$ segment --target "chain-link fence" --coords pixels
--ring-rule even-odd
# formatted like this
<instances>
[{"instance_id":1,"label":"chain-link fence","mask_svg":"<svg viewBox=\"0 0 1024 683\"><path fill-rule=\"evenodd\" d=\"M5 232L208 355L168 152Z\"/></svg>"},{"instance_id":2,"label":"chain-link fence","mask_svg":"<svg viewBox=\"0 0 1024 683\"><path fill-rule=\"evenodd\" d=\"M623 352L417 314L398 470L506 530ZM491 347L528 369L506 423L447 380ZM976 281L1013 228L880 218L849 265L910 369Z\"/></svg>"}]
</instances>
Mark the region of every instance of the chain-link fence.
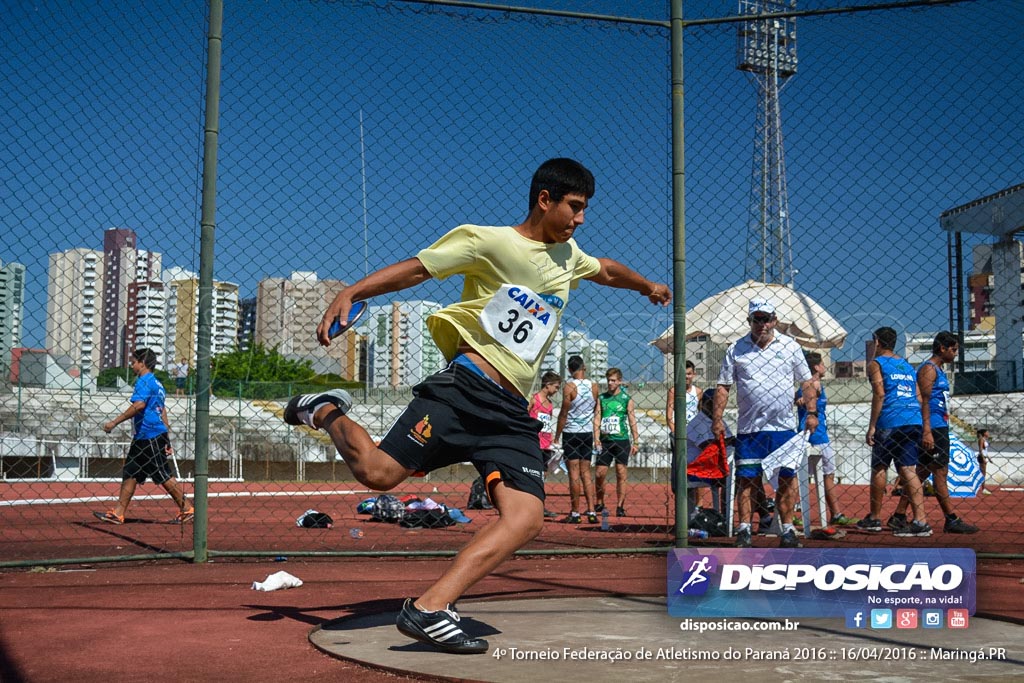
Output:
<instances>
[{"instance_id":1,"label":"chain-link fence","mask_svg":"<svg viewBox=\"0 0 1024 683\"><path fill-rule=\"evenodd\" d=\"M5 382L0 394L1 535L9 562L121 558L202 551L248 554L452 551L496 513L467 507L476 470L466 463L409 480L392 494L459 509L459 524L427 529L371 521L359 505L376 494L357 483L325 433L283 423L283 405L292 394L342 387L355 397L351 417L380 440L411 398L411 387L445 364L425 327L427 316L460 297L461 279L437 280L373 300L358 327L325 350L312 333L331 298L346 284L419 252L457 224L514 225L525 219L530 176L543 159L577 157L595 173L598 189L574 238L587 253L621 261L656 282L673 282L672 117L669 9L639 21L578 15L606 11L607 3L580 3L564 16L403 2L283 2L225 5L216 160L216 255L208 311L211 352L209 394L200 391L200 229L208 24L204 5L80 7L61 2L19 3L7 10L10 38L0 49L5 100L0 170L5 185L0 315ZM841 543L911 543L1018 552L1024 461L1021 388L1003 378L1007 315L1004 235L940 225L940 214L1021 183L1020 57L1014 47L1023 9L1010 0L838 12L838 2L793 7L745 1L686 16L684 43L686 288L675 297L691 314L716 294L729 310L712 317L687 316L685 353L700 389L716 386L728 344L748 332L746 281L771 283L783 329L824 353L827 422L835 458L833 515L862 518L870 507L868 341L881 325L899 331L898 352L917 365L930 357L932 337L943 328L961 331L964 356L950 366L952 434L966 446L952 460L973 488L952 507L981 532L948 535L933 497L923 503L936 532L929 538L889 539L844 525ZM573 500L568 471L555 460L546 478L548 523L529 550L655 548L672 542L675 516L667 392L673 381L673 309L652 306L636 293L581 283L542 365L567 381L569 357L579 355L603 392L608 369L620 368L639 432L622 486L610 466L603 495ZM179 510L161 486L140 485L120 527L90 515L117 510L131 421L103 430L132 403L137 348L154 350L174 446L167 467L191 501L196 489L207 501L196 526L172 524ZM977 490L976 432L985 427L991 439L984 491ZM303 528L295 522L309 509L329 513L333 528ZM794 291L807 320L784 320L781 296ZM822 526L813 485L800 513ZM737 428L734 390L724 416L731 432ZM556 422L564 394L550 396ZM602 501L609 517L586 517ZM698 488L697 501L710 507L713 496Z\"/></svg>"}]
</instances>

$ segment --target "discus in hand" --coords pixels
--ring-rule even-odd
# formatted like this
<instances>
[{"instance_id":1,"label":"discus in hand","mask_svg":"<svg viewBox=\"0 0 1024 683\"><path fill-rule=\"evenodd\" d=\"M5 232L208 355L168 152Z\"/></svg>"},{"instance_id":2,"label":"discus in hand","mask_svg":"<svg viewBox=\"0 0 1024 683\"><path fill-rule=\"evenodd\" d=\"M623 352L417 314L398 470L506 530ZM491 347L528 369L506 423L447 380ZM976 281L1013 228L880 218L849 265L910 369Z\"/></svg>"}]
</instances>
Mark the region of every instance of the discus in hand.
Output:
<instances>
[{"instance_id":1,"label":"discus in hand","mask_svg":"<svg viewBox=\"0 0 1024 683\"><path fill-rule=\"evenodd\" d=\"M358 301L353 303L346 320L343 324L339 317L334 320L329 328L328 335L329 339L333 339L352 328L365 312L367 305L365 301Z\"/></svg>"}]
</instances>

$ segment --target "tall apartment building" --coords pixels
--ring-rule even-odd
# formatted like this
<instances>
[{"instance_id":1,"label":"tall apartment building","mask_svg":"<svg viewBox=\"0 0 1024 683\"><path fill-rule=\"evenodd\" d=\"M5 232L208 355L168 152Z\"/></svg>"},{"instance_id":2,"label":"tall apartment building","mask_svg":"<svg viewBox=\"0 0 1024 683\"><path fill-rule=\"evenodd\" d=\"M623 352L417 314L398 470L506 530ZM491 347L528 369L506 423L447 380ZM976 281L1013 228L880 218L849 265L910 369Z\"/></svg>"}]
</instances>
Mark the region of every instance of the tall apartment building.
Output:
<instances>
[{"instance_id":1,"label":"tall apartment building","mask_svg":"<svg viewBox=\"0 0 1024 683\"><path fill-rule=\"evenodd\" d=\"M126 345L129 351L140 348L149 348L157 354L157 367L166 369L171 359L166 358L165 352L167 344L168 323L167 316L170 293L169 288L159 281L135 282L129 284L127 302L126 329Z\"/></svg>"},{"instance_id":2,"label":"tall apartment building","mask_svg":"<svg viewBox=\"0 0 1024 683\"><path fill-rule=\"evenodd\" d=\"M12 361L11 355L13 349L21 346L21 341L25 284L25 266L19 263L8 263L5 267L0 261L0 374L6 375L10 369Z\"/></svg>"},{"instance_id":3,"label":"tall apartment building","mask_svg":"<svg viewBox=\"0 0 1024 683\"><path fill-rule=\"evenodd\" d=\"M165 320L165 346L164 356L169 364L184 358L190 366L195 367L198 351L199 281L196 277L171 281L167 285L167 298ZM211 354L217 355L229 352L236 347L239 316L238 284L213 281L213 304Z\"/></svg>"},{"instance_id":4,"label":"tall apartment building","mask_svg":"<svg viewBox=\"0 0 1024 683\"><path fill-rule=\"evenodd\" d=\"M160 254L137 249L137 236L133 230L120 228L109 228L104 232L103 267L103 302L100 344L100 368L123 367L131 350L128 346L127 327L129 285L135 282L154 282L160 279Z\"/></svg>"},{"instance_id":5,"label":"tall apartment building","mask_svg":"<svg viewBox=\"0 0 1024 683\"><path fill-rule=\"evenodd\" d=\"M99 251L80 248L49 254L47 294L46 347L50 353L70 357L84 371L95 377L100 368L100 345L103 311L102 301L104 264L104 254Z\"/></svg>"},{"instance_id":6,"label":"tall apartment building","mask_svg":"<svg viewBox=\"0 0 1024 683\"><path fill-rule=\"evenodd\" d=\"M252 297L239 300L239 322L237 334L237 338L238 348L242 350L248 350L255 337L257 306L257 297Z\"/></svg>"},{"instance_id":7,"label":"tall apartment building","mask_svg":"<svg viewBox=\"0 0 1024 683\"><path fill-rule=\"evenodd\" d=\"M429 333L426 325L427 317L443 307L438 302L419 301L394 302L389 305L373 306L368 310L366 320L359 328L367 333L370 377L364 378L368 385L375 387L395 387L416 385L430 375L444 368L445 360Z\"/></svg>"},{"instance_id":8,"label":"tall apartment building","mask_svg":"<svg viewBox=\"0 0 1024 683\"><path fill-rule=\"evenodd\" d=\"M315 370L320 373L336 373L345 378L357 378L359 369L358 344L354 334L343 335L326 348L320 346L315 337L315 330L329 304L346 285L343 281L318 279L316 272L293 272L289 278L265 278L258 283L256 308L255 341L269 348L277 348L279 352L290 358L311 361Z\"/></svg>"}]
</instances>

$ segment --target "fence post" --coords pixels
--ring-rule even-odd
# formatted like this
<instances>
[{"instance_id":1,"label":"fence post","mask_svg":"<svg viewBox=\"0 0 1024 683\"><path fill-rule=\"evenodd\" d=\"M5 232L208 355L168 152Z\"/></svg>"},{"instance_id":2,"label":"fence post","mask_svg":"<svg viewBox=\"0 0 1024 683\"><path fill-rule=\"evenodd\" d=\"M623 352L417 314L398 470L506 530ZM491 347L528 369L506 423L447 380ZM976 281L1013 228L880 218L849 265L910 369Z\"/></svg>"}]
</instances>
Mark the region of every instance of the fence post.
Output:
<instances>
[{"instance_id":1,"label":"fence post","mask_svg":"<svg viewBox=\"0 0 1024 683\"><path fill-rule=\"evenodd\" d=\"M205 99L204 147L200 244L199 311L196 380L195 486L194 493L195 518L193 532L193 561L199 564L208 560L208 499L211 368L213 287L213 276L216 216L216 167L219 124L219 104L223 14L223 0L210 0L210 10L207 55L207 85Z\"/></svg>"},{"instance_id":2,"label":"fence post","mask_svg":"<svg viewBox=\"0 0 1024 683\"><path fill-rule=\"evenodd\" d=\"M685 355L685 218L684 91L683 0L671 0L672 171L673 263L674 372L676 429L675 436L675 461L682 465L675 468L675 547L685 547L688 543L688 525L685 464L686 458Z\"/></svg>"}]
</instances>

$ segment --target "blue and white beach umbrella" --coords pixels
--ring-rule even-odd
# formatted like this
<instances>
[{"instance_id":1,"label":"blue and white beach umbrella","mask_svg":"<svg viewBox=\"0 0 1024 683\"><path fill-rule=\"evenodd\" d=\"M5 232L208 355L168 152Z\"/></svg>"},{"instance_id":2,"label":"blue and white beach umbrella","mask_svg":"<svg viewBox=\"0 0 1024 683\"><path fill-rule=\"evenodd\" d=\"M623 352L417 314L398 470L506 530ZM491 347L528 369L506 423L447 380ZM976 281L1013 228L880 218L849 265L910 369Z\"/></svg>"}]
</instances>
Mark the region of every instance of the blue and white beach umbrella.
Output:
<instances>
[{"instance_id":1,"label":"blue and white beach umbrella","mask_svg":"<svg viewBox=\"0 0 1024 683\"><path fill-rule=\"evenodd\" d=\"M951 432L950 437L950 458L947 483L951 497L972 497L977 495L983 480L978 460L977 453Z\"/></svg>"}]
</instances>

